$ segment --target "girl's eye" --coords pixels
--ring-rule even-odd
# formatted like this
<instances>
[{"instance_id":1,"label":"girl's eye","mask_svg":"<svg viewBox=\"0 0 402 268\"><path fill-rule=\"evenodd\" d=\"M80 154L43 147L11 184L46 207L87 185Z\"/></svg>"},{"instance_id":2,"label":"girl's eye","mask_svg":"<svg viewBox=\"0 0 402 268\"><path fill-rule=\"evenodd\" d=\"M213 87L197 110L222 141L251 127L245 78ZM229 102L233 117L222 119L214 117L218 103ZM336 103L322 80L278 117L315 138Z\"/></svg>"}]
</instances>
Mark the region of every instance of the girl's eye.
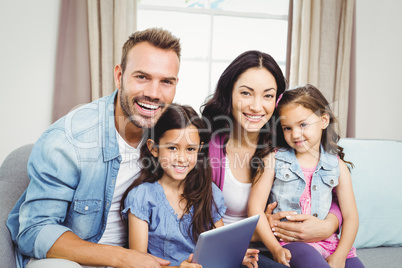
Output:
<instances>
[{"instance_id":1,"label":"girl's eye","mask_svg":"<svg viewBox=\"0 0 402 268\"><path fill-rule=\"evenodd\" d=\"M303 128L307 127L309 125L306 123L301 123L300 127L301 126Z\"/></svg>"},{"instance_id":2,"label":"girl's eye","mask_svg":"<svg viewBox=\"0 0 402 268\"><path fill-rule=\"evenodd\" d=\"M195 152L196 150L196 148L191 147L187 149L189 152Z\"/></svg>"},{"instance_id":3,"label":"girl's eye","mask_svg":"<svg viewBox=\"0 0 402 268\"><path fill-rule=\"evenodd\" d=\"M170 146L169 145L168 150L172 150L173 151L177 150L177 148L173 146Z\"/></svg>"},{"instance_id":4,"label":"girl's eye","mask_svg":"<svg viewBox=\"0 0 402 268\"><path fill-rule=\"evenodd\" d=\"M285 127L284 126L283 131L289 131L291 129L289 127Z\"/></svg>"}]
</instances>

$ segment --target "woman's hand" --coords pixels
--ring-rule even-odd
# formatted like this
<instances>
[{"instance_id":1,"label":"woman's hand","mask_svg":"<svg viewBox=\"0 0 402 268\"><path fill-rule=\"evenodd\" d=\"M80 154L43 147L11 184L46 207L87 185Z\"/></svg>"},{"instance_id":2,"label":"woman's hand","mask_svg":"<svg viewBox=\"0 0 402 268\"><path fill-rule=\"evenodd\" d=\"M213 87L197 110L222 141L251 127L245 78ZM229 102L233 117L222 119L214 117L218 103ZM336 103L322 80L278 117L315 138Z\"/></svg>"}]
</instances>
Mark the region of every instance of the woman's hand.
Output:
<instances>
[{"instance_id":1,"label":"woman's hand","mask_svg":"<svg viewBox=\"0 0 402 268\"><path fill-rule=\"evenodd\" d=\"M289 250L285 248L281 247L278 247L277 249L272 252L273 257L276 262L283 264L289 267L290 267L290 265L289 263L291 258L291 254Z\"/></svg>"},{"instance_id":2,"label":"woman's hand","mask_svg":"<svg viewBox=\"0 0 402 268\"><path fill-rule=\"evenodd\" d=\"M255 249L247 249L245 256L244 256L242 264L250 268L257 268L258 266L258 256L259 250Z\"/></svg>"},{"instance_id":3,"label":"woman's hand","mask_svg":"<svg viewBox=\"0 0 402 268\"><path fill-rule=\"evenodd\" d=\"M293 211L284 211L273 214L271 214L276 205L276 201L275 203L269 204L265 213L274 234L278 240L286 242L316 242L329 238L338 228L338 219L330 212L325 220L318 219L318 218L311 215L303 214L297 214ZM284 218L288 221L279 221Z\"/></svg>"},{"instance_id":4,"label":"woman's hand","mask_svg":"<svg viewBox=\"0 0 402 268\"><path fill-rule=\"evenodd\" d=\"M202 265L195 263L191 263L193 256L193 254L190 254L188 259L184 261L180 264L180 268L202 268Z\"/></svg>"}]
</instances>

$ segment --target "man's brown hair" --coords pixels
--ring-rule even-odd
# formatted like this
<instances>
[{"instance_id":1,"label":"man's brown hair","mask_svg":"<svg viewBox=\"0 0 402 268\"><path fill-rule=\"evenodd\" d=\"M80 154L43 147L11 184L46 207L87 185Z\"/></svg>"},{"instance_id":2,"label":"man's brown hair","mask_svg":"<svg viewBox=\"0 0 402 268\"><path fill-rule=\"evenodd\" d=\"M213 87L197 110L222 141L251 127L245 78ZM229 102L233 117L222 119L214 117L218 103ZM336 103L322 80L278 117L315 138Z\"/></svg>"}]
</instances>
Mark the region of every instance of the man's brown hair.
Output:
<instances>
[{"instance_id":1,"label":"man's brown hair","mask_svg":"<svg viewBox=\"0 0 402 268\"><path fill-rule=\"evenodd\" d=\"M126 67L127 61L127 57L128 53L132 47L139 43L143 42L147 42L156 47L167 50L173 50L177 55L180 61L181 51L180 39L175 36L170 32L161 28L150 28L148 29L134 32L125 43L122 50L122 54L121 63L122 73L124 73Z\"/></svg>"}]
</instances>

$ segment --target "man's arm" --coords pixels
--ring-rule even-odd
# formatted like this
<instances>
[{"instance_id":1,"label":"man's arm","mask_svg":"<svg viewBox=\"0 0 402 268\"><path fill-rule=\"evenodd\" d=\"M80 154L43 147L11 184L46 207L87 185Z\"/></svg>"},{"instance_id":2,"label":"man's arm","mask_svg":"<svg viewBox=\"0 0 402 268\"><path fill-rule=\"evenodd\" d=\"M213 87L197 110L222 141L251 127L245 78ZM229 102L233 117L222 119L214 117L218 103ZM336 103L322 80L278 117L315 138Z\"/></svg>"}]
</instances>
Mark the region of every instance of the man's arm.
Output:
<instances>
[{"instance_id":1,"label":"man's arm","mask_svg":"<svg viewBox=\"0 0 402 268\"><path fill-rule=\"evenodd\" d=\"M115 246L98 244L86 241L79 238L78 236L71 232L66 232L59 237L47 253L46 258L58 258L71 260L79 263L83 265L94 266L109 266L118 268L121 267L135 268L144 267L159 267L162 265L169 265L169 261L163 260L146 253Z\"/></svg>"}]
</instances>

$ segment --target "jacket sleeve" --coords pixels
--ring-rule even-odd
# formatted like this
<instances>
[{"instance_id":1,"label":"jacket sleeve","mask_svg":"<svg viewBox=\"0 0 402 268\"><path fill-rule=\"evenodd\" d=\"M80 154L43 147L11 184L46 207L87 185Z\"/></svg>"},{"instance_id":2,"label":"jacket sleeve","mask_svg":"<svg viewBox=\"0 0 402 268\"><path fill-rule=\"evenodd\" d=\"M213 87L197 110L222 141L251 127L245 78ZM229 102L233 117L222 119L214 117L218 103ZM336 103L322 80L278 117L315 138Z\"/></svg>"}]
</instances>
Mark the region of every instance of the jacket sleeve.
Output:
<instances>
[{"instance_id":1,"label":"jacket sleeve","mask_svg":"<svg viewBox=\"0 0 402 268\"><path fill-rule=\"evenodd\" d=\"M34 146L28 162L28 173L30 180L30 184L22 197L26 200L20 200L21 204L19 211L19 221L20 225L18 234L15 240L21 253L28 256L40 259L45 258L48 251L59 237L65 232L71 230L62 224L66 218L68 207L73 198L78 181L79 181L80 169L75 147L71 138L63 131L54 129L44 133Z\"/></svg>"}]
</instances>

